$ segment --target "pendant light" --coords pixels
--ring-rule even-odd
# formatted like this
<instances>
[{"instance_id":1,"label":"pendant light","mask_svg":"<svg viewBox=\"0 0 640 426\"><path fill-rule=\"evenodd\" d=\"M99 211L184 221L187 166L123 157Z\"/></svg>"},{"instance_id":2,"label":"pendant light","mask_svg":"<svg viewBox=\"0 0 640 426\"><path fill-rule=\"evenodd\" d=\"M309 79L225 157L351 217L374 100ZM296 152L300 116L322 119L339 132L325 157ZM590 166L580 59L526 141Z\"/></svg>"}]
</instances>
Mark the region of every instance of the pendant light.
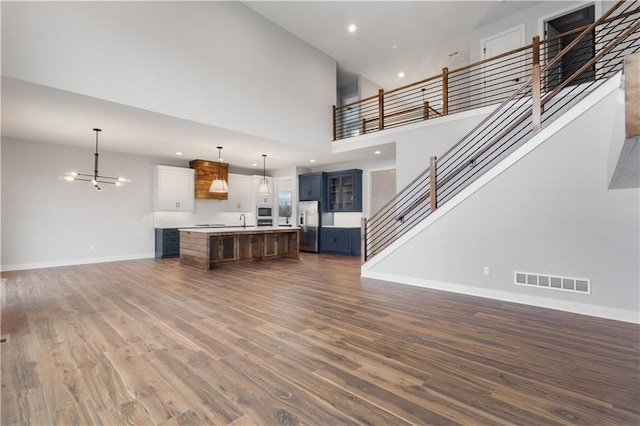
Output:
<instances>
[{"instance_id":1,"label":"pendant light","mask_svg":"<svg viewBox=\"0 0 640 426\"><path fill-rule=\"evenodd\" d=\"M263 177L260 183L257 194L262 195L267 195L271 194L271 193L266 175L266 160L267 154L262 154L263 160Z\"/></svg>"},{"instance_id":2,"label":"pendant light","mask_svg":"<svg viewBox=\"0 0 640 426\"><path fill-rule=\"evenodd\" d=\"M228 193L228 184L223 178L221 170L221 149L224 147L218 146L218 173L216 179L213 180L209 188L209 192L216 193Z\"/></svg>"},{"instance_id":3,"label":"pendant light","mask_svg":"<svg viewBox=\"0 0 640 426\"><path fill-rule=\"evenodd\" d=\"M126 183L132 180L122 177L112 177L99 175L98 166L99 153L98 150L98 135L102 130L97 127L92 130L96 132L94 163L94 174L79 173L74 171L65 173L65 174L62 178L67 181L71 182L76 181L86 181L91 182L98 191L101 191L100 183L105 184L109 184L117 186L121 186Z\"/></svg>"}]
</instances>

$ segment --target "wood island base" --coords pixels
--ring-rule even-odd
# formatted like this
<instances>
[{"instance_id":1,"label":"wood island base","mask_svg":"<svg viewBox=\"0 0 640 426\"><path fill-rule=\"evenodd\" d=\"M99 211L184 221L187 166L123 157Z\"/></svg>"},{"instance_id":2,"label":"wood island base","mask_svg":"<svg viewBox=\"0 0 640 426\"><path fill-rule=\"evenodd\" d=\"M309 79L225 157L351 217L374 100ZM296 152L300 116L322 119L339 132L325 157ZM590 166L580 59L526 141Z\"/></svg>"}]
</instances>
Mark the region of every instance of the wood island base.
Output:
<instances>
[{"instance_id":1,"label":"wood island base","mask_svg":"<svg viewBox=\"0 0 640 426\"><path fill-rule=\"evenodd\" d=\"M260 260L269 260L281 258L288 258L299 259L299 229L295 228L220 228L180 229L180 261L181 265L208 271L218 265L229 262Z\"/></svg>"}]
</instances>

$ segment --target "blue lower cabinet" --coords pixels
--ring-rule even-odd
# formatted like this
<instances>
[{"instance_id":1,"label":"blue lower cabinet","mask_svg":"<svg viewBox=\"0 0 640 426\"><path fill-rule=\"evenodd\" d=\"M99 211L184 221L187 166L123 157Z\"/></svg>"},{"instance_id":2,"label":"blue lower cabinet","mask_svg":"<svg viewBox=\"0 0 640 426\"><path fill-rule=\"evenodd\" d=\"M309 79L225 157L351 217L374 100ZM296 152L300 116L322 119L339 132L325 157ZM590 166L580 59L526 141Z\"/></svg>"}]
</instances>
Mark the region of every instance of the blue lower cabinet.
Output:
<instances>
[{"instance_id":1,"label":"blue lower cabinet","mask_svg":"<svg viewBox=\"0 0 640 426\"><path fill-rule=\"evenodd\" d=\"M178 228L155 228L155 258L161 259L166 258L177 257L180 255L179 244L179 233Z\"/></svg>"},{"instance_id":2,"label":"blue lower cabinet","mask_svg":"<svg viewBox=\"0 0 640 426\"><path fill-rule=\"evenodd\" d=\"M322 239L321 241L322 253L332 254L355 255L360 255L360 228L322 228Z\"/></svg>"}]
</instances>

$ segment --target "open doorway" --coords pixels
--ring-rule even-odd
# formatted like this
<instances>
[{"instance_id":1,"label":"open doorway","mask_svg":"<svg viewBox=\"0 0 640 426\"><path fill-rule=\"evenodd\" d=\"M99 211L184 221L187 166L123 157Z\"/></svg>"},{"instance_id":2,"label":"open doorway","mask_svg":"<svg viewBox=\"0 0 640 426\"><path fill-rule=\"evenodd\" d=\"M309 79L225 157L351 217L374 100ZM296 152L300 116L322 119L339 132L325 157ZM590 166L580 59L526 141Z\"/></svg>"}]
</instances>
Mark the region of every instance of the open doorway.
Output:
<instances>
[{"instance_id":1,"label":"open doorway","mask_svg":"<svg viewBox=\"0 0 640 426\"><path fill-rule=\"evenodd\" d=\"M584 7L543 20L545 39L553 41L546 44L544 59L548 63L583 32L576 29L593 23L595 19L595 4ZM546 71L544 91L552 90L572 76L595 55L595 30L592 31ZM588 67L575 78L572 85L595 80L595 63Z\"/></svg>"}]
</instances>

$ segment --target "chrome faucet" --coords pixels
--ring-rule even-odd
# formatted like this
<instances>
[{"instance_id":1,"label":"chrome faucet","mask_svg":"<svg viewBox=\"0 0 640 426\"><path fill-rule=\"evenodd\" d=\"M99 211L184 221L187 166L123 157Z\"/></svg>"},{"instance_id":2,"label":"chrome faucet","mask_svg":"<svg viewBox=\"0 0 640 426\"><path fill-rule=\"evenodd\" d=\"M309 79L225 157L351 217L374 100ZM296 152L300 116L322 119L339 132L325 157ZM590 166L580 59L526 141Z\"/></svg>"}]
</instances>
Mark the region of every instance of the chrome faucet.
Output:
<instances>
[{"instance_id":1,"label":"chrome faucet","mask_svg":"<svg viewBox=\"0 0 640 426\"><path fill-rule=\"evenodd\" d=\"M246 219L245 214L241 214L240 216L240 220L244 221L243 222L243 228L246 228Z\"/></svg>"}]
</instances>

